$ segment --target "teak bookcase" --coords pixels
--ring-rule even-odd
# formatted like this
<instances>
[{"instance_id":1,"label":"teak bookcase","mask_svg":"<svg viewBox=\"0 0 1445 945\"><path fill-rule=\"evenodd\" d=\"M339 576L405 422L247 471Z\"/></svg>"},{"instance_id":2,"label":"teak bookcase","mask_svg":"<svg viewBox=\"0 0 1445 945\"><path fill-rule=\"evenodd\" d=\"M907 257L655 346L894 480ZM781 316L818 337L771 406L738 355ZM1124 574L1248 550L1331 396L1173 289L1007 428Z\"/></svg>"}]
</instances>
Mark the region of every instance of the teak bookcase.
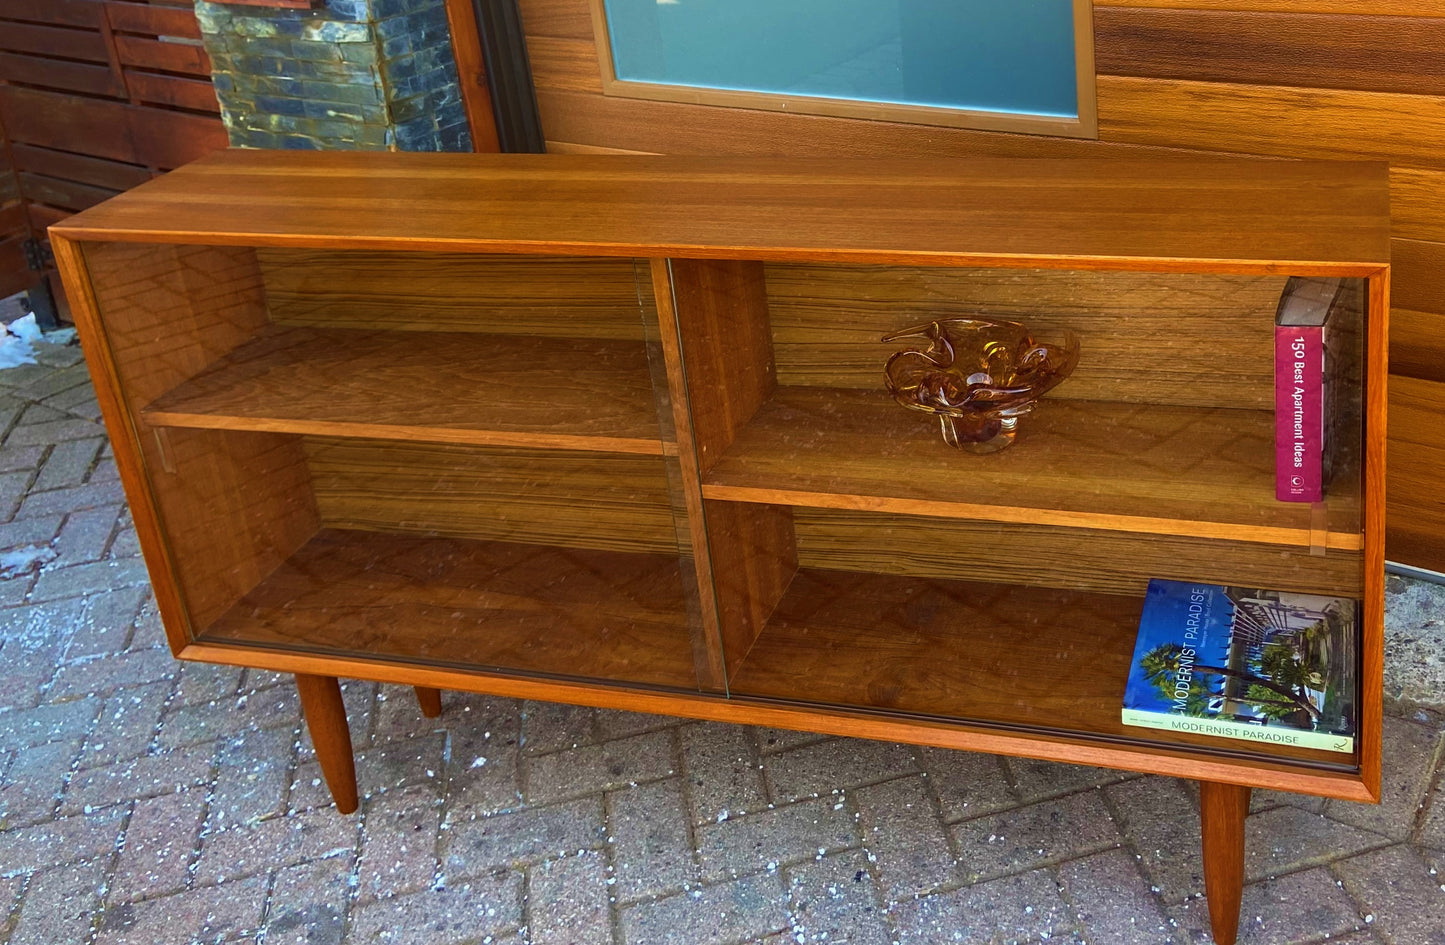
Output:
<instances>
[{"instance_id":1,"label":"teak bookcase","mask_svg":"<svg viewBox=\"0 0 1445 945\"><path fill-rule=\"evenodd\" d=\"M1382 526L1388 270L1387 173L1382 165L1196 159L881 161L231 152L216 154L51 228L172 648L180 658L295 672L327 780L342 812L357 805L350 747L337 676L414 684L429 714L446 688L896 740L1173 775L1199 780L1208 894L1218 941L1233 942L1242 880L1243 825L1252 786L1367 801L1379 797L1383 581ZM1151 576L1356 597L1363 601L1357 752L1345 755L1122 727L1119 709L1145 584ZM894 403L883 388L884 334L933 318L981 312L1080 334L1080 367L1026 419L1012 448L984 457L944 445L933 422ZM1324 504L1277 503L1274 497L1273 313L1288 275L1346 278L1334 320L1350 340L1338 374L1340 467Z\"/></svg>"}]
</instances>

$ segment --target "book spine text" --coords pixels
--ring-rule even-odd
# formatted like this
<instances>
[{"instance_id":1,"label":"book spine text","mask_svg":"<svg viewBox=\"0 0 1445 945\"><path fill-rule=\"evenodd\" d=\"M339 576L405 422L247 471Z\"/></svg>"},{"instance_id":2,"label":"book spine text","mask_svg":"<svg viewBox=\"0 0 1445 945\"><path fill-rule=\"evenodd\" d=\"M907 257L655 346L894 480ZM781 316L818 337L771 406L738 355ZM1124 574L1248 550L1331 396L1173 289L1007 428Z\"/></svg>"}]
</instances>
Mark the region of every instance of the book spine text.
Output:
<instances>
[{"instance_id":1,"label":"book spine text","mask_svg":"<svg viewBox=\"0 0 1445 945\"><path fill-rule=\"evenodd\" d=\"M1259 725L1225 719L1212 719L1128 709L1124 709L1122 721L1126 725L1178 732L1249 740L1273 744L1346 753L1353 753L1354 741L1352 736Z\"/></svg>"},{"instance_id":2,"label":"book spine text","mask_svg":"<svg viewBox=\"0 0 1445 945\"><path fill-rule=\"evenodd\" d=\"M1276 448L1277 500L1294 502L1318 502L1323 500L1324 396L1323 384L1324 350L1323 328L1318 326L1276 326Z\"/></svg>"}]
</instances>

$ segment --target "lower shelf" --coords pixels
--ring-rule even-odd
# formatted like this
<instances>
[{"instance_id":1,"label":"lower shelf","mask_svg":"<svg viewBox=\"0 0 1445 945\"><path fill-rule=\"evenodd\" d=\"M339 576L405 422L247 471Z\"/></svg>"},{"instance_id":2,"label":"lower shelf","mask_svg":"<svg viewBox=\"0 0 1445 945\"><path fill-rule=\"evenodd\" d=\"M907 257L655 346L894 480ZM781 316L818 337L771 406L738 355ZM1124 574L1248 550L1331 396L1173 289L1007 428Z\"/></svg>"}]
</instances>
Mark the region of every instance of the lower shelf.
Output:
<instances>
[{"instance_id":1,"label":"lower shelf","mask_svg":"<svg viewBox=\"0 0 1445 945\"><path fill-rule=\"evenodd\" d=\"M1141 597L802 568L743 661L730 674L729 691L733 695L951 719L1056 735L1214 752L1349 771L1357 770L1358 755L1163 732L1122 725L1121 704L1142 606Z\"/></svg>"},{"instance_id":2,"label":"lower shelf","mask_svg":"<svg viewBox=\"0 0 1445 945\"><path fill-rule=\"evenodd\" d=\"M200 643L615 685L698 691L683 573L675 556L325 528L199 636ZM1131 596L804 568L798 572L756 642L730 676L729 691L736 698L956 721L1055 738L1200 752L1346 773L1358 770L1359 756L1125 727L1119 715L1142 602Z\"/></svg>"},{"instance_id":3,"label":"lower shelf","mask_svg":"<svg viewBox=\"0 0 1445 945\"><path fill-rule=\"evenodd\" d=\"M401 660L461 668L600 680L696 691L697 687L683 582L676 555L617 552L325 528L200 635L197 642L254 646L312 653Z\"/></svg>"}]
</instances>

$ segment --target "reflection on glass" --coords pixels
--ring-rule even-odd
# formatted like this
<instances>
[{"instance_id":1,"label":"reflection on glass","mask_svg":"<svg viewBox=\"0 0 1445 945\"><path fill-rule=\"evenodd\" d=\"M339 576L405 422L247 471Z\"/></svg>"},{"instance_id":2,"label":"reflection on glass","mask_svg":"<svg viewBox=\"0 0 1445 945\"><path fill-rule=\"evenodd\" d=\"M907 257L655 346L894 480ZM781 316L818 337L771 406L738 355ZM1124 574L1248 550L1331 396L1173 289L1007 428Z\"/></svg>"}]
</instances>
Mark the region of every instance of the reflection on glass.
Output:
<instances>
[{"instance_id":1,"label":"reflection on glass","mask_svg":"<svg viewBox=\"0 0 1445 945\"><path fill-rule=\"evenodd\" d=\"M888 389L901 405L938 416L944 441L953 447L976 453L993 453L1013 443L1019 418L1032 412L1038 398L1070 375L1079 360L1079 338L1072 332L1065 332L1062 346L1037 343L1025 326L1017 323L955 318L938 320L884 335L884 343L915 338L928 340L924 350L904 350L891 356L884 367Z\"/></svg>"},{"instance_id":2,"label":"reflection on glass","mask_svg":"<svg viewBox=\"0 0 1445 945\"><path fill-rule=\"evenodd\" d=\"M616 77L621 81L1070 118L1078 116L1072 0L768 0L604 0Z\"/></svg>"}]
</instances>

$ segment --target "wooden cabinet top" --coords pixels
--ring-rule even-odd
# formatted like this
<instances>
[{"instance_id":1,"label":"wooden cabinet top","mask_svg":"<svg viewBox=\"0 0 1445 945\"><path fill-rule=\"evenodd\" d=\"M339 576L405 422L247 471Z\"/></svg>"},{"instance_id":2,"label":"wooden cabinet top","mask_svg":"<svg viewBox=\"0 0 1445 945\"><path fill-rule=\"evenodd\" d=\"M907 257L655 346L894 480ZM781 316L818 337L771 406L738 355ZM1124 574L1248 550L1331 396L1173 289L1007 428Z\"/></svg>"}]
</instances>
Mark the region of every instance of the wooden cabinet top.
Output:
<instances>
[{"instance_id":1,"label":"wooden cabinet top","mask_svg":"<svg viewBox=\"0 0 1445 945\"><path fill-rule=\"evenodd\" d=\"M322 153L233 150L216 153L69 219L51 230L71 239L187 243L758 259L1125 270L1132 269L1365 275L1389 262L1388 181L1385 164L1212 158L1007 159L982 157L945 160L800 159L642 156L434 154L370 152Z\"/></svg>"}]
</instances>

